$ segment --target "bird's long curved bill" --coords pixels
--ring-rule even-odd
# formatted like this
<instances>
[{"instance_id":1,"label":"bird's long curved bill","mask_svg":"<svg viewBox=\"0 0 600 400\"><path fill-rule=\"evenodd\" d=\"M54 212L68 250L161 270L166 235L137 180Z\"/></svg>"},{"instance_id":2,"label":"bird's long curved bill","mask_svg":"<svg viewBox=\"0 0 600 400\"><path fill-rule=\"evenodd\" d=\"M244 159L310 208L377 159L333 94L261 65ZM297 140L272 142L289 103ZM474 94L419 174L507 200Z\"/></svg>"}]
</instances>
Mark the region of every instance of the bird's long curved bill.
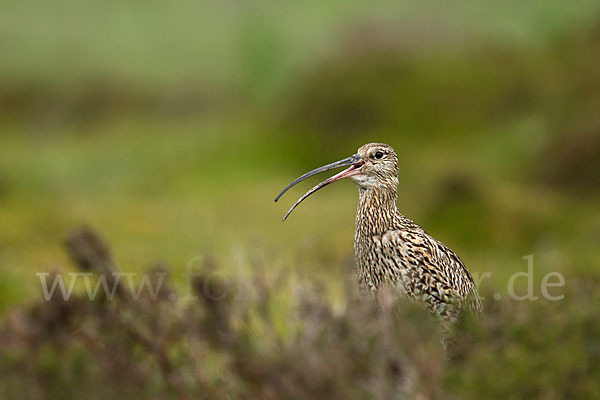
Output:
<instances>
[{"instance_id":1,"label":"bird's long curved bill","mask_svg":"<svg viewBox=\"0 0 600 400\"><path fill-rule=\"evenodd\" d=\"M284 222L291 212L305 199L313 193L325 186L336 181L356 174L363 163L359 156L357 154L339 161L320 167L304 174L293 181L281 191L275 199L276 203L283 194L298 183L319 173L345 166L350 166L349 168L329 178L315 186L307 192L299 199L293 205L284 216L283 220Z\"/></svg>"}]
</instances>

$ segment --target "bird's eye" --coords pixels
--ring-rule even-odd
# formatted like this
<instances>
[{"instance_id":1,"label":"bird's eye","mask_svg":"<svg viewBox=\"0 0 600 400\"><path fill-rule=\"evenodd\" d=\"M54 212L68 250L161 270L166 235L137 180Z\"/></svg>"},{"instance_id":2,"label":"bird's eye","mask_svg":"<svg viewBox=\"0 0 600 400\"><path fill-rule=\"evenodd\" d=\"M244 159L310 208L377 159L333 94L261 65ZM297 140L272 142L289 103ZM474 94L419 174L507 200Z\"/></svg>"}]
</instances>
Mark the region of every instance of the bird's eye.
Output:
<instances>
[{"instance_id":1,"label":"bird's eye","mask_svg":"<svg viewBox=\"0 0 600 400\"><path fill-rule=\"evenodd\" d=\"M377 151L375 154L375 156L377 159L381 159L383 157L383 153L381 151Z\"/></svg>"}]
</instances>

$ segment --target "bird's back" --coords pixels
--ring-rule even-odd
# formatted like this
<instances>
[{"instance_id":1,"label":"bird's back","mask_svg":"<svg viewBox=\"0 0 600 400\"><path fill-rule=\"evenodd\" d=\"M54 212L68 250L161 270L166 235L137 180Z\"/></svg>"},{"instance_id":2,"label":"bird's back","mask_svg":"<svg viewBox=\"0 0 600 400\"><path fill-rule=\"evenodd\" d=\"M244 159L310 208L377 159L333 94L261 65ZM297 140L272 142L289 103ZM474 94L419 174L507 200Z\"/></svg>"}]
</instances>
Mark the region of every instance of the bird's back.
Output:
<instances>
[{"instance_id":1,"label":"bird's back","mask_svg":"<svg viewBox=\"0 0 600 400\"><path fill-rule=\"evenodd\" d=\"M361 218L360 210L357 216L357 222L355 238L355 253L357 261L359 284L363 293L379 289L382 285L390 284L396 287L404 294L410 298L423 301L430 310L444 319L454 321L464 308L477 313L481 311L481 303L471 275L458 255L442 243L429 235L418 225L395 210L388 227L380 228L379 232L367 229L362 225L371 224L369 220Z\"/></svg>"}]
</instances>

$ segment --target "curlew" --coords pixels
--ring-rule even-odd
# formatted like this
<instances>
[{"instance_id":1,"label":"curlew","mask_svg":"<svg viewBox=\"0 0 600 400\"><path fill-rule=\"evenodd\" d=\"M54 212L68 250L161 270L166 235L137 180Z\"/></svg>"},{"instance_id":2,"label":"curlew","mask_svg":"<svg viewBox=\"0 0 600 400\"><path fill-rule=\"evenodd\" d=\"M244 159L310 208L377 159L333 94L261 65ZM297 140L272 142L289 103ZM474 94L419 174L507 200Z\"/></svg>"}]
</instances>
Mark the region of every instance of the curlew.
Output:
<instances>
[{"instance_id":1,"label":"curlew","mask_svg":"<svg viewBox=\"0 0 600 400\"><path fill-rule=\"evenodd\" d=\"M344 166L348 168L318 184L297 200L285 215L283 221L308 196L327 185L348 177L359 187L359 198L356 219L354 242L357 278L361 294L373 293L388 283L399 290L402 294L413 300L422 301L431 312L445 321L454 322L463 310L479 313L482 307L472 276L456 253L424 231L420 226L400 213L396 206L398 182L398 157L391 146L379 143L369 143L359 148L357 153L345 159L320 167L301 176L292 182L276 197L275 202L288 190L298 183L318 173Z\"/></svg>"}]
</instances>

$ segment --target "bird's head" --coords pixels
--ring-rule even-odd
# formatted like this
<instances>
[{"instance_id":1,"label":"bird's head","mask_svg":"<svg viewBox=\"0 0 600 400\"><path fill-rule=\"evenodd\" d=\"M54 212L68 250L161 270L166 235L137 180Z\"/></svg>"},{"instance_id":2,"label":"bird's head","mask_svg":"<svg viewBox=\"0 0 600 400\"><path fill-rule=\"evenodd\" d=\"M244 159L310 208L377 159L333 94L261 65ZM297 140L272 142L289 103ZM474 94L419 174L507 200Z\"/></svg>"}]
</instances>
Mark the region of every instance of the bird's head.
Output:
<instances>
[{"instance_id":1,"label":"bird's head","mask_svg":"<svg viewBox=\"0 0 600 400\"><path fill-rule=\"evenodd\" d=\"M298 204L313 193L325 186L336 181L346 178L350 178L362 190L371 190L396 191L398 183L398 159L396 154L391 146L380 143L370 143L364 145L359 148L357 153L347 158L315 169L301 176L289 184L275 199L276 202L285 192L298 183L312 176L325 171L344 166L348 166L348 168L320 183L311 189L296 202L285 215L284 220Z\"/></svg>"},{"instance_id":2,"label":"bird's head","mask_svg":"<svg viewBox=\"0 0 600 400\"><path fill-rule=\"evenodd\" d=\"M359 172L351 175L350 177L361 189L369 189L396 190L398 183L398 159L396 154L392 147L386 144L378 143L370 143L364 145L358 149L357 155L363 165L359 168Z\"/></svg>"}]
</instances>

